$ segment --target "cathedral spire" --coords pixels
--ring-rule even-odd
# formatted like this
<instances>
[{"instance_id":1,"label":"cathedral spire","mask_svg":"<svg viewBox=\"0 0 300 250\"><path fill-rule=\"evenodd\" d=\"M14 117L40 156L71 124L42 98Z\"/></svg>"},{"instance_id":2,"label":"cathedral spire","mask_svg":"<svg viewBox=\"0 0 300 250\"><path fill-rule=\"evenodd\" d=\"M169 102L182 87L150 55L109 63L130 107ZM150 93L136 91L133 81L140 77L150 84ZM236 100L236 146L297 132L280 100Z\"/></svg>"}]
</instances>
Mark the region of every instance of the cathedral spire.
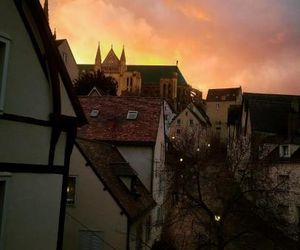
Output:
<instances>
[{"instance_id":1,"label":"cathedral spire","mask_svg":"<svg viewBox=\"0 0 300 250\"><path fill-rule=\"evenodd\" d=\"M49 11L48 0L45 0L44 4L44 8L43 8L46 19L49 24Z\"/></svg>"},{"instance_id":2,"label":"cathedral spire","mask_svg":"<svg viewBox=\"0 0 300 250\"><path fill-rule=\"evenodd\" d=\"M125 55L124 44L123 47L120 59L121 64L125 65L126 63L126 56Z\"/></svg>"},{"instance_id":3,"label":"cathedral spire","mask_svg":"<svg viewBox=\"0 0 300 250\"><path fill-rule=\"evenodd\" d=\"M100 72L101 70L101 66L102 62L101 58L100 43L101 42L98 42L98 46L95 59L95 71L99 70Z\"/></svg>"}]
</instances>

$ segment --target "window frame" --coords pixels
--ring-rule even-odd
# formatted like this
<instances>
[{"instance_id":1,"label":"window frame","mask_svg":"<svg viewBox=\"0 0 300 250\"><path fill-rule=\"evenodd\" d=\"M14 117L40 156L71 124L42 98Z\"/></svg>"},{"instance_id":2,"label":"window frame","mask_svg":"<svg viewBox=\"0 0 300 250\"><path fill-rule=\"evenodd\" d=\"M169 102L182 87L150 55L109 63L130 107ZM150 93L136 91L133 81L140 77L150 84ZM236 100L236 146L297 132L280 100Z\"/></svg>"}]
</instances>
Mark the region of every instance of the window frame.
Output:
<instances>
[{"instance_id":1,"label":"window frame","mask_svg":"<svg viewBox=\"0 0 300 250\"><path fill-rule=\"evenodd\" d=\"M77 196L76 194L78 186L78 176L71 175L69 176L68 177L68 181L66 193L66 198L65 203L66 201L66 206L76 207L74 206L76 206ZM73 202L68 202L68 194L69 180L70 178L74 178L75 179L74 190L74 195Z\"/></svg>"},{"instance_id":2,"label":"window frame","mask_svg":"<svg viewBox=\"0 0 300 250\"><path fill-rule=\"evenodd\" d=\"M10 46L11 40L9 36L1 32L0 33L0 44L1 42L4 46L3 63L2 67L1 65L0 68L0 114L2 114L4 110L4 104L6 85L7 81L8 69L8 63L10 51Z\"/></svg>"}]
</instances>

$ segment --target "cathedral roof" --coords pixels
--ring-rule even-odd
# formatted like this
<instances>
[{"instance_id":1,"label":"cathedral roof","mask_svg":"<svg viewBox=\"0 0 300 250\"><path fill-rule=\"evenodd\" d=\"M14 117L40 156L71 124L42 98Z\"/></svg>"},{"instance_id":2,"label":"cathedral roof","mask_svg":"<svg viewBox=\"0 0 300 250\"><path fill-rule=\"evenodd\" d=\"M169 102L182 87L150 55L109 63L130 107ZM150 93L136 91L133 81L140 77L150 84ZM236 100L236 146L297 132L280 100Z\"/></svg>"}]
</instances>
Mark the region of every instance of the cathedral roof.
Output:
<instances>
[{"instance_id":1,"label":"cathedral roof","mask_svg":"<svg viewBox=\"0 0 300 250\"><path fill-rule=\"evenodd\" d=\"M103 62L102 65L119 65L120 61L116 55L112 47L109 52Z\"/></svg>"},{"instance_id":2,"label":"cathedral roof","mask_svg":"<svg viewBox=\"0 0 300 250\"><path fill-rule=\"evenodd\" d=\"M129 72L136 71L141 73L142 84L159 84L161 78L172 78L172 77L175 71L177 74L177 84L182 86L187 85L187 83L184 77L177 66L173 65L127 65L127 71ZM83 71L90 72L94 70L94 65L92 64L78 64L79 72ZM103 63L103 65L106 60L108 60L108 56L107 56ZM114 56L116 56L115 53Z\"/></svg>"},{"instance_id":3,"label":"cathedral roof","mask_svg":"<svg viewBox=\"0 0 300 250\"><path fill-rule=\"evenodd\" d=\"M130 71L136 71L141 73L142 84L159 84L161 78L172 78L175 71L177 74L177 84L180 85L187 85L187 83L185 79L177 66L173 65L127 65L127 70Z\"/></svg>"}]
</instances>

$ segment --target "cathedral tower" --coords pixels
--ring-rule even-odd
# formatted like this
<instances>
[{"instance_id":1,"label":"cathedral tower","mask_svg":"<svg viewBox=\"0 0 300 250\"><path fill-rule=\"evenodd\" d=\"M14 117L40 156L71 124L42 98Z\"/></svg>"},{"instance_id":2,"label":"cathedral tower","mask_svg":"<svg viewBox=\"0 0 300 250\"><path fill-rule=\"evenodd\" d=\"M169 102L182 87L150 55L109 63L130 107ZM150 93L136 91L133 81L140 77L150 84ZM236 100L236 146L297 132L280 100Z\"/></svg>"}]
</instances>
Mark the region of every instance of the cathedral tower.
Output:
<instances>
[{"instance_id":1,"label":"cathedral tower","mask_svg":"<svg viewBox=\"0 0 300 250\"><path fill-rule=\"evenodd\" d=\"M101 66L102 62L101 57L100 46L100 42L98 42L98 46L96 54L95 61L94 70L96 71L100 70L98 71L101 71Z\"/></svg>"},{"instance_id":2,"label":"cathedral tower","mask_svg":"<svg viewBox=\"0 0 300 250\"><path fill-rule=\"evenodd\" d=\"M124 45L123 48L120 59L120 74L122 74L126 72L127 70L126 62L126 58L125 54Z\"/></svg>"}]
</instances>

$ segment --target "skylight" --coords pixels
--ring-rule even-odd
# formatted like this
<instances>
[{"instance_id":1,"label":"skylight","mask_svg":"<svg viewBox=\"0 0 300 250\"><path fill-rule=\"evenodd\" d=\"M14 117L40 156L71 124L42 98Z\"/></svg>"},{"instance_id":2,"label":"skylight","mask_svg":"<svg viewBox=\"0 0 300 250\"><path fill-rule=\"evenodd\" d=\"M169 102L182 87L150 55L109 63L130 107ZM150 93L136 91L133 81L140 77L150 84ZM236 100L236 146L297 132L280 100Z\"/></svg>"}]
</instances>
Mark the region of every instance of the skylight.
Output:
<instances>
[{"instance_id":1,"label":"skylight","mask_svg":"<svg viewBox=\"0 0 300 250\"><path fill-rule=\"evenodd\" d=\"M127 120L133 120L137 119L138 113L138 111L128 111L127 116Z\"/></svg>"},{"instance_id":2,"label":"skylight","mask_svg":"<svg viewBox=\"0 0 300 250\"><path fill-rule=\"evenodd\" d=\"M90 117L97 117L99 113L99 110L95 109L93 109L90 113Z\"/></svg>"}]
</instances>

